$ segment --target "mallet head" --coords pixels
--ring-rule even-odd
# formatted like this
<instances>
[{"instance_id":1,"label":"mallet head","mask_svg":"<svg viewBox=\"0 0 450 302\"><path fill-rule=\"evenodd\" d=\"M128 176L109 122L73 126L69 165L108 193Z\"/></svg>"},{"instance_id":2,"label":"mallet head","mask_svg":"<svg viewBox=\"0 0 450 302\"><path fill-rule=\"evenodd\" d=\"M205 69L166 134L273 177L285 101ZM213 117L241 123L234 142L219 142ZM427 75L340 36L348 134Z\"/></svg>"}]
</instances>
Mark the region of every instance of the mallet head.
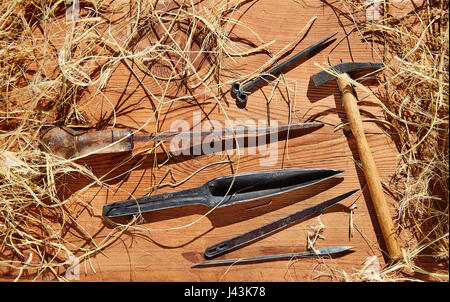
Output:
<instances>
[{"instance_id":1,"label":"mallet head","mask_svg":"<svg viewBox=\"0 0 450 302\"><path fill-rule=\"evenodd\" d=\"M383 63L361 62L348 62L344 63L340 63L329 68L329 71L339 74L356 72L376 70L380 69L385 66ZM315 86L319 86L337 78L332 74L327 71L323 70L323 71L317 73L311 76L311 79L315 85Z\"/></svg>"}]
</instances>

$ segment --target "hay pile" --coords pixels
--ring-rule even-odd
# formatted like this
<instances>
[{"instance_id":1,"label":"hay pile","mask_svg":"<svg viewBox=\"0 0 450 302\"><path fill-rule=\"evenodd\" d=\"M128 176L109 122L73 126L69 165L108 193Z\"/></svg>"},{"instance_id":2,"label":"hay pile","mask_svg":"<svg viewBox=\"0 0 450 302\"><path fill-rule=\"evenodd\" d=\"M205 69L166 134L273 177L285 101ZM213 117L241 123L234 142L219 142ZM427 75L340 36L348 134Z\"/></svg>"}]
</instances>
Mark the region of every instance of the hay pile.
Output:
<instances>
[{"instance_id":1,"label":"hay pile","mask_svg":"<svg viewBox=\"0 0 450 302\"><path fill-rule=\"evenodd\" d=\"M382 103L387 121L393 126L393 138L403 162L397 169L395 177L388 185L388 189L398 202L398 213L397 222L400 230L406 230L412 234L403 241L404 260L383 271L382 276L386 281L395 280L392 274L403 269L433 280L448 280L449 243L448 239L449 173L449 74L449 42L448 1L425 1L413 7L414 2L367 1L363 3L356 1L344 1L337 6L340 12L353 22L360 38L368 43L375 49L383 49L381 58L387 67L384 73L384 84L377 96ZM429 261L442 264L442 271L429 271L420 264Z\"/></svg>"}]
</instances>

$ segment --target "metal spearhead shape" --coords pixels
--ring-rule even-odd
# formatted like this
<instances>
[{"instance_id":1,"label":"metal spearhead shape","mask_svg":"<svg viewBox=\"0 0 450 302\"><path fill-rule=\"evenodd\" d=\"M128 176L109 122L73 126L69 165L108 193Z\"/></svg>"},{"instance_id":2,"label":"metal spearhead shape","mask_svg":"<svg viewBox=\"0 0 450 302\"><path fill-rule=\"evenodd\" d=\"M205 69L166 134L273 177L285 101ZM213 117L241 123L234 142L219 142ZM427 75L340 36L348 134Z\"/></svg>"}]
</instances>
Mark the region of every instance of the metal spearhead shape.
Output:
<instances>
[{"instance_id":1,"label":"metal spearhead shape","mask_svg":"<svg viewBox=\"0 0 450 302\"><path fill-rule=\"evenodd\" d=\"M238 174L219 177L211 180L199 187L175 192L127 200L105 205L103 208L103 215L110 218L131 215L169 208L181 207L188 205L200 204L210 208L228 206L252 201L285 193L294 190L312 185L345 172L341 170L323 169L281 169L279 170L270 170Z\"/></svg>"},{"instance_id":2,"label":"metal spearhead shape","mask_svg":"<svg viewBox=\"0 0 450 302\"><path fill-rule=\"evenodd\" d=\"M71 158L93 154L120 152L128 152L134 149L135 142L168 141L176 137L181 138L189 138L220 137L231 137L235 135L260 135L264 134L305 129L321 128L324 124L320 122L315 121L310 122L291 124L285 124L277 126L260 127L254 128L243 125L238 125L235 129L229 128L206 130L174 131L166 131L158 133L146 133L134 134L131 129L114 128L92 132L81 132L65 127L53 127L44 132L41 139L43 149L53 153L63 158Z\"/></svg>"}]
</instances>

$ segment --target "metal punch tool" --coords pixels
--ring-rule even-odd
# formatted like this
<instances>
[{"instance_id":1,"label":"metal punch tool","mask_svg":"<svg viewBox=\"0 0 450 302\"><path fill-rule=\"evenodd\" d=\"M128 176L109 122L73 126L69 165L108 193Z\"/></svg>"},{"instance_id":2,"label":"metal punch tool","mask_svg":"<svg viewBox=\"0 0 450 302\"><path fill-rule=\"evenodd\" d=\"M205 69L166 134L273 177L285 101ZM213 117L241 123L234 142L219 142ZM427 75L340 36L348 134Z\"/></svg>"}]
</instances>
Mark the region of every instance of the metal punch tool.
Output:
<instances>
[{"instance_id":1,"label":"metal punch tool","mask_svg":"<svg viewBox=\"0 0 450 302\"><path fill-rule=\"evenodd\" d=\"M310 54L321 46L327 41L336 35L338 33L335 33L325 38L298 53L289 59L278 65L269 71L265 73L256 79L242 87L240 82L234 82L232 85L232 90L237 100L241 103L246 103L247 101L250 89L262 82L271 78L276 74L302 58Z\"/></svg>"},{"instance_id":2,"label":"metal punch tool","mask_svg":"<svg viewBox=\"0 0 450 302\"><path fill-rule=\"evenodd\" d=\"M127 200L105 205L103 208L103 216L110 218L131 215L169 208L173 208L191 205L203 205L210 208L228 206L252 201L281 194L321 182L345 172L341 170L323 169L280 169L278 170L269 170L224 176L212 179L200 187L173 192Z\"/></svg>"}]
</instances>

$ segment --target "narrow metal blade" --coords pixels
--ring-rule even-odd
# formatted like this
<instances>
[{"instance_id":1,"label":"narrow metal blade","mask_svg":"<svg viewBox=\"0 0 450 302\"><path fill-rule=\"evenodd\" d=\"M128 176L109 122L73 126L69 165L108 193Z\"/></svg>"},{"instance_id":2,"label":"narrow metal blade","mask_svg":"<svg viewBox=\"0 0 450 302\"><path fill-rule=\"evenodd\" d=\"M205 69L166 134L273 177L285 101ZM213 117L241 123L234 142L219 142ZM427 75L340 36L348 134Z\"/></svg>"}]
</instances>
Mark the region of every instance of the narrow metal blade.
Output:
<instances>
[{"instance_id":1,"label":"narrow metal blade","mask_svg":"<svg viewBox=\"0 0 450 302\"><path fill-rule=\"evenodd\" d=\"M246 92L253 87L259 84L259 83L280 72L285 68L296 61L312 53L326 42L337 34L337 32L315 43L307 48L296 54L296 55L280 64L247 85L240 90Z\"/></svg>"},{"instance_id":2,"label":"narrow metal blade","mask_svg":"<svg viewBox=\"0 0 450 302\"><path fill-rule=\"evenodd\" d=\"M351 246L334 246L315 250L293 253L279 254L267 255L254 257L240 258L231 259L215 260L203 261L195 263L190 267L209 266L214 265L233 264L262 261L270 260L289 259L297 257L302 257L302 258L318 256L323 255L330 255L341 253L348 250L355 248Z\"/></svg>"},{"instance_id":3,"label":"narrow metal blade","mask_svg":"<svg viewBox=\"0 0 450 302\"><path fill-rule=\"evenodd\" d=\"M360 190L356 189L329 200L287 216L242 234L209 247L204 251L205 258L211 258L216 257L244 245L248 244L275 232L285 228L291 225L321 212L331 206L349 197Z\"/></svg>"},{"instance_id":4,"label":"narrow metal blade","mask_svg":"<svg viewBox=\"0 0 450 302\"><path fill-rule=\"evenodd\" d=\"M197 204L206 206L212 208L216 206L223 207L278 195L315 184L336 176L344 172L343 170L321 169L278 169L244 173L217 177L209 181L200 187L126 200L104 205L103 210L103 215L110 218L148 212L158 210Z\"/></svg>"},{"instance_id":5,"label":"narrow metal blade","mask_svg":"<svg viewBox=\"0 0 450 302\"><path fill-rule=\"evenodd\" d=\"M325 83L330 81L336 79L336 76L330 72L336 73L338 74L354 72L365 71L376 70L380 69L384 67L384 63L360 62L346 62L331 66L328 70L324 70L315 74L310 77L313 82L315 86L320 86Z\"/></svg>"},{"instance_id":6,"label":"narrow metal blade","mask_svg":"<svg viewBox=\"0 0 450 302\"><path fill-rule=\"evenodd\" d=\"M298 53L296 55L277 66L268 72L270 74L276 74L287 66L296 61L310 54L325 43L326 42L337 34L337 32L317 42Z\"/></svg>"},{"instance_id":7,"label":"narrow metal blade","mask_svg":"<svg viewBox=\"0 0 450 302\"><path fill-rule=\"evenodd\" d=\"M305 122L307 123L285 124L278 126L258 127L260 128L249 127L245 125L237 125L234 129L228 128L205 130L176 131L167 131L156 134L139 134L135 135L135 141L167 141L176 137L180 138L187 137L185 138L197 137L216 136L220 137L237 135L248 134L264 134L277 132L292 131L301 129L318 128L323 126L323 123L319 122Z\"/></svg>"}]
</instances>

